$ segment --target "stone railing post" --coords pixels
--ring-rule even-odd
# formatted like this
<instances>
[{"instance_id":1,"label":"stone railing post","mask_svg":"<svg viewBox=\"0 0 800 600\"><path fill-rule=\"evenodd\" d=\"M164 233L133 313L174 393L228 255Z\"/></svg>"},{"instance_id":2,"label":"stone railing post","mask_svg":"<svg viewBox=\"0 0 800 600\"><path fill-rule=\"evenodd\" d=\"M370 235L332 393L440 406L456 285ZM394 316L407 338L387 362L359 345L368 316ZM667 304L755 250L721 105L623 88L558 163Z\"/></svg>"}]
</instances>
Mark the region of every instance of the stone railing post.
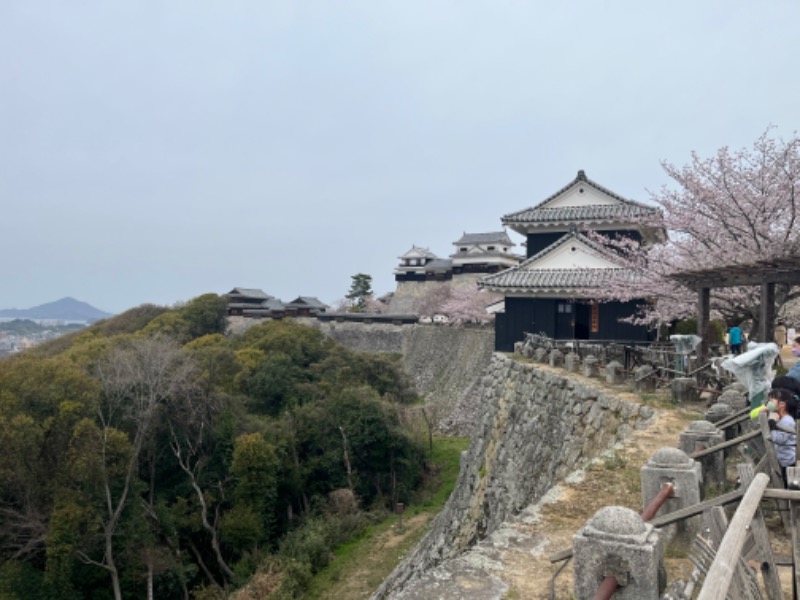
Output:
<instances>
[{"instance_id":1,"label":"stone railing post","mask_svg":"<svg viewBox=\"0 0 800 600\"><path fill-rule=\"evenodd\" d=\"M738 389L727 389L718 396L717 401L719 403L726 404L731 407L734 412L742 409L747 406L747 393L743 392Z\"/></svg>"},{"instance_id":2,"label":"stone railing post","mask_svg":"<svg viewBox=\"0 0 800 600\"><path fill-rule=\"evenodd\" d=\"M564 360L564 365L565 369L569 372L576 372L580 364L580 356L576 353L570 352L565 355Z\"/></svg>"},{"instance_id":3,"label":"stone railing post","mask_svg":"<svg viewBox=\"0 0 800 600\"><path fill-rule=\"evenodd\" d=\"M533 355L534 360L537 362L543 363L548 361L547 352L546 348L541 347L537 347L534 352Z\"/></svg>"},{"instance_id":4,"label":"stone railing post","mask_svg":"<svg viewBox=\"0 0 800 600\"><path fill-rule=\"evenodd\" d=\"M637 391L642 392L654 392L656 387L655 371L651 365L641 365L634 370L634 386Z\"/></svg>"},{"instance_id":5,"label":"stone railing post","mask_svg":"<svg viewBox=\"0 0 800 600\"><path fill-rule=\"evenodd\" d=\"M718 423L732 416L735 411L729 404L719 403L712 404L707 410L703 419L713 424ZM741 428L738 424L727 428L724 433L726 440L733 439L739 435ZM724 451L726 457L730 454L730 449Z\"/></svg>"},{"instance_id":6,"label":"stone railing post","mask_svg":"<svg viewBox=\"0 0 800 600\"><path fill-rule=\"evenodd\" d=\"M599 509L573 537L574 576L575 597L579 600L588 600L594 597L601 582L609 575L615 577L619 585L614 595L615 600L657 600L665 585L662 577L664 561L663 545L659 531L643 521L640 515L628 508L615 506Z\"/></svg>"},{"instance_id":7,"label":"stone railing post","mask_svg":"<svg viewBox=\"0 0 800 600\"><path fill-rule=\"evenodd\" d=\"M700 420L691 422L679 437L679 448L688 455L701 450L723 443L725 439L725 434L708 421ZM703 482L705 486L712 484L723 485L726 481L726 468L724 451L719 451L699 459L703 476Z\"/></svg>"},{"instance_id":8,"label":"stone railing post","mask_svg":"<svg viewBox=\"0 0 800 600\"><path fill-rule=\"evenodd\" d=\"M664 484L671 483L674 487L674 494L662 505L657 514L664 515L697 504L701 501L702 470L700 463L691 458L682 450L675 448L661 448L641 468L641 478L643 502L644 507L659 493ZM702 527L701 516L689 518L664 528L667 539L678 537L682 543L689 544Z\"/></svg>"},{"instance_id":9,"label":"stone railing post","mask_svg":"<svg viewBox=\"0 0 800 600\"><path fill-rule=\"evenodd\" d=\"M697 384L694 378L679 377L672 380L671 385L671 398L673 403L678 404L691 401L694 402L699 400L699 394L697 390Z\"/></svg>"},{"instance_id":10,"label":"stone railing post","mask_svg":"<svg viewBox=\"0 0 800 600\"><path fill-rule=\"evenodd\" d=\"M623 365L617 361L612 361L606 364L605 371L606 382L610 384L615 384L617 385L623 383L624 379L623 372Z\"/></svg>"},{"instance_id":11,"label":"stone railing post","mask_svg":"<svg viewBox=\"0 0 800 600\"><path fill-rule=\"evenodd\" d=\"M583 362L583 376L592 378L598 376L599 364L599 360L595 356L591 355L587 355Z\"/></svg>"},{"instance_id":12,"label":"stone railing post","mask_svg":"<svg viewBox=\"0 0 800 600\"><path fill-rule=\"evenodd\" d=\"M563 367L563 354L557 349L552 349L549 354L549 365L552 367Z\"/></svg>"}]
</instances>

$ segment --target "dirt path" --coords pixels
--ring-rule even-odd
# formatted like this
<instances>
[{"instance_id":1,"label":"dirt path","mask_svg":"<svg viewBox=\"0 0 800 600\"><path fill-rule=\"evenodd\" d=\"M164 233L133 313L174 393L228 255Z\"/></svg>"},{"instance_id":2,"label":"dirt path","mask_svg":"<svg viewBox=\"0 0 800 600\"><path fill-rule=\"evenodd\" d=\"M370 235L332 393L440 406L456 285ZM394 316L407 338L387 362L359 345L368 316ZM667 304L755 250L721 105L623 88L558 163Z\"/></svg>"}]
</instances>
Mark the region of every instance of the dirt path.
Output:
<instances>
[{"instance_id":1,"label":"dirt path","mask_svg":"<svg viewBox=\"0 0 800 600\"><path fill-rule=\"evenodd\" d=\"M509 547L504 554L505 569L502 577L510 586L509 598L538 600L550 598L551 578L563 563L551 564L549 556L572 547L572 536L602 507L612 505L625 506L638 512L642 510L640 467L660 448L677 446L680 433L692 419L699 417L692 410L701 410L697 407L687 407L688 411L658 410L646 429L635 431L623 447L612 449L593 461L586 469L572 473L565 481L551 489L542 501L526 509L517 528L538 541L531 551ZM571 564L565 567L555 580L555 599L570 599L573 586ZM673 560L667 565L671 580L679 575L688 576L688 563L684 560ZM635 402L640 401L636 395L624 399Z\"/></svg>"}]
</instances>

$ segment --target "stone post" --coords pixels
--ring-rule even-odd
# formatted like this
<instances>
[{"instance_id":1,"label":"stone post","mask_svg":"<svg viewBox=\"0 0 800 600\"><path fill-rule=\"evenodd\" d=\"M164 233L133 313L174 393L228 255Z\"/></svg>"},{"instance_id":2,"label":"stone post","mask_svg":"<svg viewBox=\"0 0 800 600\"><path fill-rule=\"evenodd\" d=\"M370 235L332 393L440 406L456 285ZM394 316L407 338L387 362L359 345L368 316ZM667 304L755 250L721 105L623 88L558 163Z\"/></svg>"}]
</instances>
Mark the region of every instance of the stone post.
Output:
<instances>
[{"instance_id":1,"label":"stone post","mask_svg":"<svg viewBox=\"0 0 800 600\"><path fill-rule=\"evenodd\" d=\"M709 422L713 423L717 423L724 420L733 415L734 411L732 407L725 403L716 402L709 407L705 414L704 419Z\"/></svg>"},{"instance_id":2,"label":"stone post","mask_svg":"<svg viewBox=\"0 0 800 600\"><path fill-rule=\"evenodd\" d=\"M673 495L662 505L657 514L664 515L689 506L695 505L701 501L702 472L700 463L692 459L684 452L676 448L661 448L641 469L641 480L644 507L648 505L666 483L672 483L675 487ZM702 527L701 517L693 517L668 526L664 528L666 539L676 537L687 546Z\"/></svg>"},{"instance_id":3,"label":"stone post","mask_svg":"<svg viewBox=\"0 0 800 600\"><path fill-rule=\"evenodd\" d=\"M728 404L717 402L709 407L704 416L704 420L714 424L718 423L732 416L735 411ZM727 428L724 432L726 440L733 439L739 435L741 431L740 424ZM731 449L725 450L725 456L729 455Z\"/></svg>"},{"instance_id":4,"label":"stone post","mask_svg":"<svg viewBox=\"0 0 800 600\"><path fill-rule=\"evenodd\" d=\"M664 555L660 532L642 520L636 512L625 507L609 506L600 509L578 532L573 538L574 575L575 597L579 600L588 600L593 598L601 582L609 575L613 575L620 585L614 595L615 600L657 600L666 585L664 574Z\"/></svg>"},{"instance_id":5,"label":"stone post","mask_svg":"<svg viewBox=\"0 0 800 600\"><path fill-rule=\"evenodd\" d=\"M679 377L672 380L671 385L671 398L673 403L678 404L691 401L694 402L700 399L696 387L696 383L693 378Z\"/></svg>"},{"instance_id":6,"label":"stone post","mask_svg":"<svg viewBox=\"0 0 800 600\"><path fill-rule=\"evenodd\" d=\"M679 436L679 448L688 455L701 450L723 443L725 439L725 434L708 421L700 420L692 422ZM724 450L698 459L701 465L704 485L715 484L722 486L726 481L726 468Z\"/></svg>"},{"instance_id":7,"label":"stone post","mask_svg":"<svg viewBox=\"0 0 800 600\"><path fill-rule=\"evenodd\" d=\"M656 373L652 366L648 365L641 365L634 370L634 385L636 390L642 392L651 392L655 391L656 383L655 377Z\"/></svg>"},{"instance_id":8,"label":"stone post","mask_svg":"<svg viewBox=\"0 0 800 600\"><path fill-rule=\"evenodd\" d=\"M729 389L722 392L718 397L717 402L729 405L734 412L743 409L747 406L747 393L739 391L738 389Z\"/></svg>"},{"instance_id":9,"label":"stone post","mask_svg":"<svg viewBox=\"0 0 800 600\"><path fill-rule=\"evenodd\" d=\"M536 362L547 362L547 351L544 347L539 347L534 350L533 357Z\"/></svg>"},{"instance_id":10,"label":"stone post","mask_svg":"<svg viewBox=\"0 0 800 600\"><path fill-rule=\"evenodd\" d=\"M731 390L737 391L745 395L749 393L747 386L740 382L737 381L723 387L723 392Z\"/></svg>"},{"instance_id":11,"label":"stone post","mask_svg":"<svg viewBox=\"0 0 800 600\"><path fill-rule=\"evenodd\" d=\"M563 367L563 354L557 349L552 349L549 354L549 363L551 367Z\"/></svg>"},{"instance_id":12,"label":"stone post","mask_svg":"<svg viewBox=\"0 0 800 600\"><path fill-rule=\"evenodd\" d=\"M610 361L605 368L605 372L606 382L610 384L621 384L624 380L622 364L617 361Z\"/></svg>"},{"instance_id":13,"label":"stone post","mask_svg":"<svg viewBox=\"0 0 800 600\"><path fill-rule=\"evenodd\" d=\"M589 355L584 358L583 364L583 375L586 377L598 377L598 371L599 361L594 355Z\"/></svg>"},{"instance_id":14,"label":"stone post","mask_svg":"<svg viewBox=\"0 0 800 600\"><path fill-rule=\"evenodd\" d=\"M569 372L576 372L580 364L580 356L576 353L570 352L565 355L564 360L564 365L565 369Z\"/></svg>"}]
</instances>

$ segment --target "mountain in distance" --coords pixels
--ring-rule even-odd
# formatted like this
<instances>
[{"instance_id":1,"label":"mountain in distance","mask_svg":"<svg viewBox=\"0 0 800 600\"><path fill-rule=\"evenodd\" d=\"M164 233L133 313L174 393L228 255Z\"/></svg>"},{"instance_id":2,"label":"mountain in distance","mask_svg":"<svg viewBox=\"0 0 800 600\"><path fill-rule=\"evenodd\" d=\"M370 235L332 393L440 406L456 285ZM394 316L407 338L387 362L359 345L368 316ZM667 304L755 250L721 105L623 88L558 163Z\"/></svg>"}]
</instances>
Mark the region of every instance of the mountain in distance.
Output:
<instances>
[{"instance_id":1,"label":"mountain in distance","mask_svg":"<svg viewBox=\"0 0 800 600\"><path fill-rule=\"evenodd\" d=\"M28 309L0 309L0 319L54 320L91 323L96 321L114 316L113 314L102 311L88 304L70 297L66 297L56 301L44 304Z\"/></svg>"}]
</instances>

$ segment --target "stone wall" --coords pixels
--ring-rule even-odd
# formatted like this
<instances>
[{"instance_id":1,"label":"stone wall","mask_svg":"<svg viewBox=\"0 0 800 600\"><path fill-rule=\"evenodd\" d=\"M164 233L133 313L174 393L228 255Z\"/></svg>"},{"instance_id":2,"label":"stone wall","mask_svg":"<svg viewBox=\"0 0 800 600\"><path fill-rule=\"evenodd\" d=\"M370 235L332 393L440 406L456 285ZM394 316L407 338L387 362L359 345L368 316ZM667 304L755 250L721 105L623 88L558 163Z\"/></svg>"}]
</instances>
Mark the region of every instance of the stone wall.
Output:
<instances>
[{"instance_id":1,"label":"stone wall","mask_svg":"<svg viewBox=\"0 0 800 600\"><path fill-rule=\"evenodd\" d=\"M523 363L501 354L494 354L483 381L481 402L482 416L473 434L470 448L462 457L461 472L456 486L443 511L436 517L427 535L372 596L373 600L418 597L404 594L423 574L448 559L455 558L469 547L492 533L505 521L539 498L553 485L582 463L625 438L632 428L653 415L652 409L623 401L583 382L533 364Z\"/></svg>"},{"instance_id":2,"label":"stone wall","mask_svg":"<svg viewBox=\"0 0 800 600\"><path fill-rule=\"evenodd\" d=\"M467 288L474 289L478 280L487 275L475 273L455 274L451 280L443 281L405 281L397 282L396 288L390 302L388 312L400 314L416 313L419 301L433 290L440 287L457 288Z\"/></svg>"},{"instance_id":3,"label":"stone wall","mask_svg":"<svg viewBox=\"0 0 800 600\"><path fill-rule=\"evenodd\" d=\"M481 381L492 357L495 332L490 328L470 328L420 324L404 325L316 322L315 326L340 343L352 349L368 352L391 352L401 354L405 369L411 378L416 390L424 399L438 431L452 435L469 435L478 420Z\"/></svg>"}]
</instances>

